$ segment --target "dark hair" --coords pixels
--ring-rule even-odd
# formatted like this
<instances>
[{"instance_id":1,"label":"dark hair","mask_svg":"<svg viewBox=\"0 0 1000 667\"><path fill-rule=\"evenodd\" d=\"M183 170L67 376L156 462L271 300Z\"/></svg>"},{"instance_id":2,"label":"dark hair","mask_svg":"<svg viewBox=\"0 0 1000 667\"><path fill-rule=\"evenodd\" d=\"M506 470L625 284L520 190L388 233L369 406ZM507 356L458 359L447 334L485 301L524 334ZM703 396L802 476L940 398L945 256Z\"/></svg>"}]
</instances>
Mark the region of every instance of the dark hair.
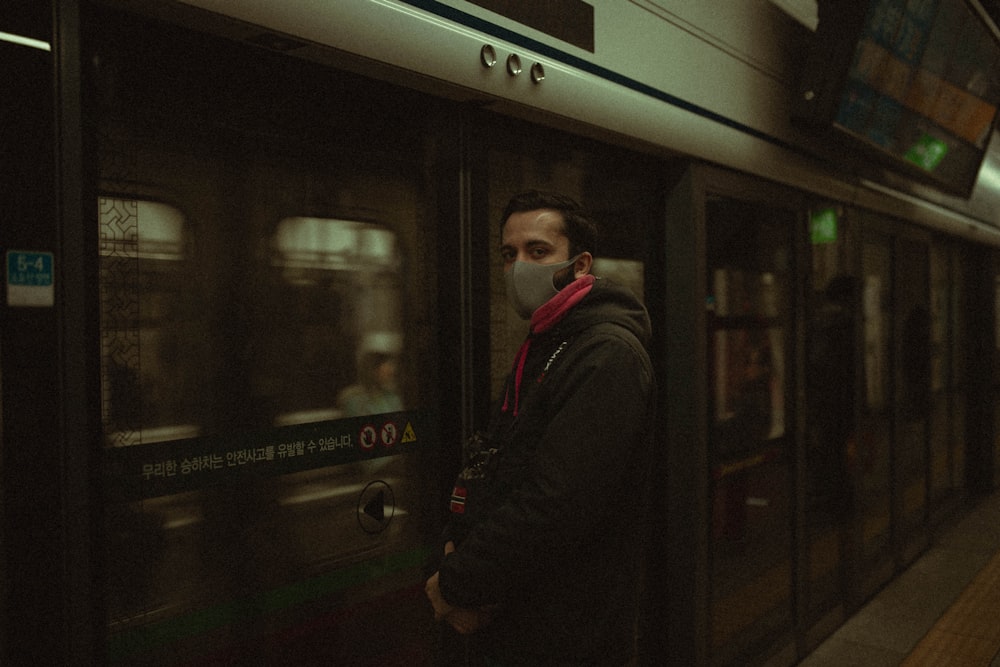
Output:
<instances>
[{"instance_id":1,"label":"dark hair","mask_svg":"<svg viewBox=\"0 0 1000 667\"><path fill-rule=\"evenodd\" d=\"M564 232L569 242L569 253L571 258L583 252L595 253L599 235L599 230L596 222L582 206L569 197L555 193L532 190L513 196L503 211L500 228L501 232L509 217L514 213L544 209L552 209L561 213L564 223Z\"/></svg>"}]
</instances>

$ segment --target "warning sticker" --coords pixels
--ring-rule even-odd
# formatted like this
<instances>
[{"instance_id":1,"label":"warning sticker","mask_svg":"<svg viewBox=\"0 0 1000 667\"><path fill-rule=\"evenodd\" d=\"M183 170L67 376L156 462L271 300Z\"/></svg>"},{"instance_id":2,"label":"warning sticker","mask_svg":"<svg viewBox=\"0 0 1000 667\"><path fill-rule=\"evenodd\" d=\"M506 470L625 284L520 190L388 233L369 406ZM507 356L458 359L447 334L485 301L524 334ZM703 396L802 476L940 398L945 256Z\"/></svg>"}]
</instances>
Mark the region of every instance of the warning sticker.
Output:
<instances>
[{"instance_id":1,"label":"warning sticker","mask_svg":"<svg viewBox=\"0 0 1000 667\"><path fill-rule=\"evenodd\" d=\"M398 435L398 429L395 423L389 420L388 422L384 423L381 429L380 434L382 444L386 447L392 447L396 442Z\"/></svg>"},{"instance_id":2,"label":"warning sticker","mask_svg":"<svg viewBox=\"0 0 1000 667\"><path fill-rule=\"evenodd\" d=\"M105 473L108 479L107 493L117 501L157 497L229 482L243 475L252 475L253 479L406 454L434 445L438 442L434 428L437 416L428 411L415 410L375 416L371 415L250 431L238 431L131 446L114 446L106 448ZM379 505L377 501L369 507L370 497L361 508L365 519L375 519Z\"/></svg>"},{"instance_id":3,"label":"warning sticker","mask_svg":"<svg viewBox=\"0 0 1000 667\"><path fill-rule=\"evenodd\" d=\"M377 440L377 434L373 425L366 425L361 430L359 436L360 447L365 451L369 451L375 447Z\"/></svg>"},{"instance_id":4,"label":"warning sticker","mask_svg":"<svg viewBox=\"0 0 1000 667\"><path fill-rule=\"evenodd\" d=\"M406 443L415 442L417 439L415 432L413 428L412 423L408 422L407 423L403 433L401 441L402 443Z\"/></svg>"}]
</instances>

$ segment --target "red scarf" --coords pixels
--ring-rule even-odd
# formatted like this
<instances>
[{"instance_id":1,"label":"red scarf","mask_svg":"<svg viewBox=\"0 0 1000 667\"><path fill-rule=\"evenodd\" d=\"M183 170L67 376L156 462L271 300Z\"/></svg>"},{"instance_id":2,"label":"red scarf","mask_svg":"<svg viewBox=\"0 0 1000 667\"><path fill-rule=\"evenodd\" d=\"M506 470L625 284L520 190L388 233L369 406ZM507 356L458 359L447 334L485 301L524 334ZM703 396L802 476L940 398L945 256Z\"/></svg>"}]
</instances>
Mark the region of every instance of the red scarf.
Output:
<instances>
[{"instance_id":1,"label":"red scarf","mask_svg":"<svg viewBox=\"0 0 1000 667\"><path fill-rule=\"evenodd\" d=\"M524 368L531 343L535 335L549 330L557 323L592 290L595 278L592 274L587 274L569 284L547 302L541 306L532 314L529 334L518 351L514 364L514 397L513 414L516 418L518 413L519 397ZM502 408L505 413L509 410L510 389L509 384Z\"/></svg>"}]
</instances>

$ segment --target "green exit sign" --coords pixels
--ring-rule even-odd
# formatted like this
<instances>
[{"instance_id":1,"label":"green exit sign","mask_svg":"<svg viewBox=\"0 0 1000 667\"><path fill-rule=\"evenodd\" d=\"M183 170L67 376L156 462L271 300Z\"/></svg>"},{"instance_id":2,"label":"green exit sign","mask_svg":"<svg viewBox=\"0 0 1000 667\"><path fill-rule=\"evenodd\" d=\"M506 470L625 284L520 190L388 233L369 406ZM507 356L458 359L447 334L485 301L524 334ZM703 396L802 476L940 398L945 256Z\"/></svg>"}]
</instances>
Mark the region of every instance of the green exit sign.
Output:
<instances>
[{"instance_id":1,"label":"green exit sign","mask_svg":"<svg viewBox=\"0 0 1000 667\"><path fill-rule=\"evenodd\" d=\"M838 238L838 217L835 208L824 208L813 213L810 220L810 234L812 245L824 244L835 243Z\"/></svg>"},{"instance_id":2,"label":"green exit sign","mask_svg":"<svg viewBox=\"0 0 1000 667\"><path fill-rule=\"evenodd\" d=\"M926 171L931 172L941 163L948 151L948 146L945 142L935 138L925 133L909 150L905 155L905 159L917 165Z\"/></svg>"}]
</instances>

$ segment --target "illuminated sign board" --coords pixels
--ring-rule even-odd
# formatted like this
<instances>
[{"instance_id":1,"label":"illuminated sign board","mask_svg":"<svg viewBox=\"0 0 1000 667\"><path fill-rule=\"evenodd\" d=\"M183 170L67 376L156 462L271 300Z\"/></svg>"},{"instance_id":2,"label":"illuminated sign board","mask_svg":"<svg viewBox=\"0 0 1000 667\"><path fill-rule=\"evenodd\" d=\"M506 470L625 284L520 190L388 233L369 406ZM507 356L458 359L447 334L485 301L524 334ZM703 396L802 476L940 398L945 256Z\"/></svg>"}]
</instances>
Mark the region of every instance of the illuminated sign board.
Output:
<instances>
[{"instance_id":1,"label":"illuminated sign board","mask_svg":"<svg viewBox=\"0 0 1000 667\"><path fill-rule=\"evenodd\" d=\"M808 121L827 124L882 155L885 162L897 170L952 193L967 197L971 192L996 120L1000 94L1000 46L981 18L962 0L873 0L853 14L842 6L821 11L811 72L807 67L803 92ZM827 89L814 84L826 78Z\"/></svg>"},{"instance_id":2,"label":"illuminated sign board","mask_svg":"<svg viewBox=\"0 0 1000 667\"><path fill-rule=\"evenodd\" d=\"M105 450L105 468L108 497L117 500L137 500L200 489L246 477L266 477L410 453L436 442L433 417L425 411L400 412L281 427L265 430L109 448Z\"/></svg>"}]
</instances>

